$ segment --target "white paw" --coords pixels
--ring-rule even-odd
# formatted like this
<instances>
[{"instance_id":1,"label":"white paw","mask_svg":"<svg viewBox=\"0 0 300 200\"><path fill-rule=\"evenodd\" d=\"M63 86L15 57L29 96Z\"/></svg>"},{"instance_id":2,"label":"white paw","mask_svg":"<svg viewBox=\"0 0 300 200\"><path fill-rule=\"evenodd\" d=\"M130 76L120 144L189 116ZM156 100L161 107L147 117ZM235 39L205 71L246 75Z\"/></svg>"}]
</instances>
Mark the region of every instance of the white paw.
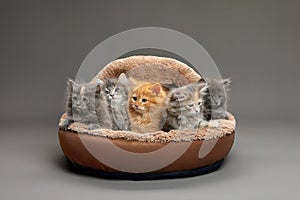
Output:
<instances>
[{"instance_id":1,"label":"white paw","mask_svg":"<svg viewBox=\"0 0 300 200\"><path fill-rule=\"evenodd\" d=\"M203 128L208 126L209 122L207 121L201 121L199 124L199 128Z\"/></svg>"},{"instance_id":2,"label":"white paw","mask_svg":"<svg viewBox=\"0 0 300 200\"><path fill-rule=\"evenodd\" d=\"M216 128L219 126L219 122L216 120L211 120L209 124L209 127Z\"/></svg>"}]
</instances>

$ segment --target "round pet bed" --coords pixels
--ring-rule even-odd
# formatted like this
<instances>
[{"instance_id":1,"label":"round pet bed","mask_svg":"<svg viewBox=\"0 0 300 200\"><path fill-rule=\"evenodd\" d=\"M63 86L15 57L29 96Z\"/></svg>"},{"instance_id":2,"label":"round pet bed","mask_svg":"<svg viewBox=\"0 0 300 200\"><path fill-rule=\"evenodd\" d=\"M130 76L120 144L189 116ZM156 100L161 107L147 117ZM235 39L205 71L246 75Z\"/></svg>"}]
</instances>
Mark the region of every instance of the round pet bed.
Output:
<instances>
[{"instance_id":1,"label":"round pet bed","mask_svg":"<svg viewBox=\"0 0 300 200\"><path fill-rule=\"evenodd\" d=\"M73 169L79 172L107 178L134 180L144 180L186 177L204 174L217 170L221 165L223 161L230 151L234 142L236 121L234 117L229 113L229 120L211 120L207 127L195 130L190 129L180 130L172 130L168 132L158 131L154 133L141 134L128 131L116 131L105 129L88 130L86 125L76 122L70 125L67 130L59 129L58 134L61 147L65 155L70 162ZM152 56L133 56L116 60L110 63L99 72L96 77L106 81L107 78L118 77L121 73L125 73L129 77L154 82L159 82L163 84L173 84L180 86L198 81L202 77L191 68L185 64L174 59ZM64 114L60 119L61 121L67 116Z\"/></svg>"}]
</instances>

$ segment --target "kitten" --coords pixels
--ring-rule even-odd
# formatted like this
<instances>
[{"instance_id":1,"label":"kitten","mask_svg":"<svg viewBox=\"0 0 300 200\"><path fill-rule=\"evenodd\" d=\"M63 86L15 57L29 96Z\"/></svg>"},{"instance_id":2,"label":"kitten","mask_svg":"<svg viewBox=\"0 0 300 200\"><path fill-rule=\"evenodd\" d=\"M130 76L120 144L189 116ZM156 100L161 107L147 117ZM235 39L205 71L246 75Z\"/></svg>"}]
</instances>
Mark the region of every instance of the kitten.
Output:
<instances>
[{"instance_id":1,"label":"kitten","mask_svg":"<svg viewBox=\"0 0 300 200\"><path fill-rule=\"evenodd\" d=\"M227 92L229 89L231 81L230 79L224 79L220 81L213 79L208 79L206 84L205 85L201 90L202 102L202 112L203 118L207 121L208 121L212 119L229 119L227 112L226 113L227 107Z\"/></svg>"},{"instance_id":2,"label":"kitten","mask_svg":"<svg viewBox=\"0 0 300 200\"><path fill-rule=\"evenodd\" d=\"M67 118L63 121L62 121L60 125L63 129L67 129L70 124L74 122L80 122L88 125L88 129L92 129L103 128L111 129L112 127L110 116L107 109L108 104L106 99L101 93L101 86L98 82L97 84L91 83L77 83L69 79L67 82L67 109L66 107L67 114Z\"/></svg>"},{"instance_id":3,"label":"kitten","mask_svg":"<svg viewBox=\"0 0 300 200\"><path fill-rule=\"evenodd\" d=\"M169 103L167 107L167 118L166 123L163 129L165 131L169 131L172 129L186 129L184 128L194 129L198 128L199 123L204 120L201 117L201 107L202 101L200 91L205 84L198 84L194 83L196 84L191 84L183 86L179 88L176 88L171 91L169 95Z\"/></svg>"},{"instance_id":4,"label":"kitten","mask_svg":"<svg viewBox=\"0 0 300 200\"><path fill-rule=\"evenodd\" d=\"M160 83L143 83L142 85L138 86L131 92L129 100L129 114L131 121L132 130L136 132L143 133L159 131L162 127L164 118L164 114L166 105L166 98L168 94L169 90L161 85Z\"/></svg>"},{"instance_id":5,"label":"kitten","mask_svg":"<svg viewBox=\"0 0 300 200\"><path fill-rule=\"evenodd\" d=\"M112 122L112 129L115 130L126 130L124 131L130 130L130 120L128 114L128 92L129 94L128 81L126 76L123 72L118 78L112 78L105 81L102 87L102 91L104 92L108 102L108 109L111 116Z\"/></svg>"}]
</instances>

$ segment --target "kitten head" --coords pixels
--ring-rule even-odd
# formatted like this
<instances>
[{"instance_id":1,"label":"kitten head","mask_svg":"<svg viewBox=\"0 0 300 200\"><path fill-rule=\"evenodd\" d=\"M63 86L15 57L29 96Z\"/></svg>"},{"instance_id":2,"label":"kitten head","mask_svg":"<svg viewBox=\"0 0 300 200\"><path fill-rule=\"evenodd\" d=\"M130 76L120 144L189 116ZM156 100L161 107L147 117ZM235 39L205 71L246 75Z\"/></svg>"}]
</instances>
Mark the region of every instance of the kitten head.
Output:
<instances>
[{"instance_id":1,"label":"kitten head","mask_svg":"<svg viewBox=\"0 0 300 200\"><path fill-rule=\"evenodd\" d=\"M86 114L87 114L91 111L95 110L95 98L99 97L101 88L99 84L95 85L90 83L80 83L73 81L69 79L67 83L68 91L70 91L71 92L70 97L72 104L72 111L74 116L73 116L75 121L82 121L82 117Z\"/></svg>"},{"instance_id":2,"label":"kitten head","mask_svg":"<svg viewBox=\"0 0 300 200\"><path fill-rule=\"evenodd\" d=\"M227 91L228 91L230 86L231 80L229 79L224 79L219 81L214 79L210 79L201 90L201 95L205 97L209 102L211 106L212 109L215 109L219 107L224 105L226 102Z\"/></svg>"},{"instance_id":3,"label":"kitten head","mask_svg":"<svg viewBox=\"0 0 300 200\"><path fill-rule=\"evenodd\" d=\"M146 83L140 86L135 89L134 89L130 96L129 100L129 104L130 108L132 108L137 112L143 114L149 112L150 109L156 106L163 106L165 102L165 98L167 94L167 90L159 83Z\"/></svg>"},{"instance_id":4,"label":"kitten head","mask_svg":"<svg viewBox=\"0 0 300 200\"><path fill-rule=\"evenodd\" d=\"M126 76L123 72L118 78L113 78L106 80L102 87L102 89L106 96L108 101L115 100L124 100L128 95L128 81Z\"/></svg>"},{"instance_id":5,"label":"kitten head","mask_svg":"<svg viewBox=\"0 0 300 200\"><path fill-rule=\"evenodd\" d=\"M169 113L175 115L196 115L200 113L201 105L202 101L200 95L200 89L202 85L203 84L190 84L185 86L172 90L170 94L170 100L168 108Z\"/></svg>"}]
</instances>

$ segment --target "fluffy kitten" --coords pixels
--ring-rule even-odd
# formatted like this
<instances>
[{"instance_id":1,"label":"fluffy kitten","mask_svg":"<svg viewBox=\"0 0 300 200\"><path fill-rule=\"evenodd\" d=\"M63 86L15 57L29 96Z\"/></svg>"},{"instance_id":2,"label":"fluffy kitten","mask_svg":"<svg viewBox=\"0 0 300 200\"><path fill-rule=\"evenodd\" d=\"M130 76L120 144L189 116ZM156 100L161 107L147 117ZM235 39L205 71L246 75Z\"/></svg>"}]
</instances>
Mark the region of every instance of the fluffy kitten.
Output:
<instances>
[{"instance_id":1,"label":"fluffy kitten","mask_svg":"<svg viewBox=\"0 0 300 200\"><path fill-rule=\"evenodd\" d=\"M123 72L118 78L112 78L105 81L102 87L102 91L104 92L108 102L108 108L111 116L112 122L112 129L115 130L130 130L130 120L128 114L128 92L129 94L128 81L126 76Z\"/></svg>"},{"instance_id":2,"label":"fluffy kitten","mask_svg":"<svg viewBox=\"0 0 300 200\"><path fill-rule=\"evenodd\" d=\"M138 86L131 92L129 100L129 114L131 121L132 130L136 132L142 133L153 132L160 130L162 128L166 103L166 97L168 94L168 89L164 87L159 83L145 83L139 86Z\"/></svg>"},{"instance_id":3,"label":"fluffy kitten","mask_svg":"<svg viewBox=\"0 0 300 200\"><path fill-rule=\"evenodd\" d=\"M169 103L167 107L167 118L166 123L163 130L168 131L172 129L186 129L184 128L196 129L201 121L203 121L201 117L201 106L202 102L200 91L205 84L190 84L171 90L169 97Z\"/></svg>"},{"instance_id":4,"label":"fluffy kitten","mask_svg":"<svg viewBox=\"0 0 300 200\"><path fill-rule=\"evenodd\" d=\"M205 85L201 90L202 102L202 110L203 118L207 121L211 120L212 119L228 119L228 116L226 111L227 109L227 92L229 89L231 81L230 79L218 80L212 79L208 79Z\"/></svg>"},{"instance_id":5,"label":"fluffy kitten","mask_svg":"<svg viewBox=\"0 0 300 200\"><path fill-rule=\"evenodd\" d=\"M74 122L80 122L88 125L88 129L92 129L103 128L111 129L112 127L110 116L107 109L108 104L105 96L101 95L101 85L92 83L77 83L71 80L67 80L67 109L66 107L67 114L67 118L63 121L62 121L60 125L63 129L67 129L70 124Z\"/></svg>"}]
</instances>

